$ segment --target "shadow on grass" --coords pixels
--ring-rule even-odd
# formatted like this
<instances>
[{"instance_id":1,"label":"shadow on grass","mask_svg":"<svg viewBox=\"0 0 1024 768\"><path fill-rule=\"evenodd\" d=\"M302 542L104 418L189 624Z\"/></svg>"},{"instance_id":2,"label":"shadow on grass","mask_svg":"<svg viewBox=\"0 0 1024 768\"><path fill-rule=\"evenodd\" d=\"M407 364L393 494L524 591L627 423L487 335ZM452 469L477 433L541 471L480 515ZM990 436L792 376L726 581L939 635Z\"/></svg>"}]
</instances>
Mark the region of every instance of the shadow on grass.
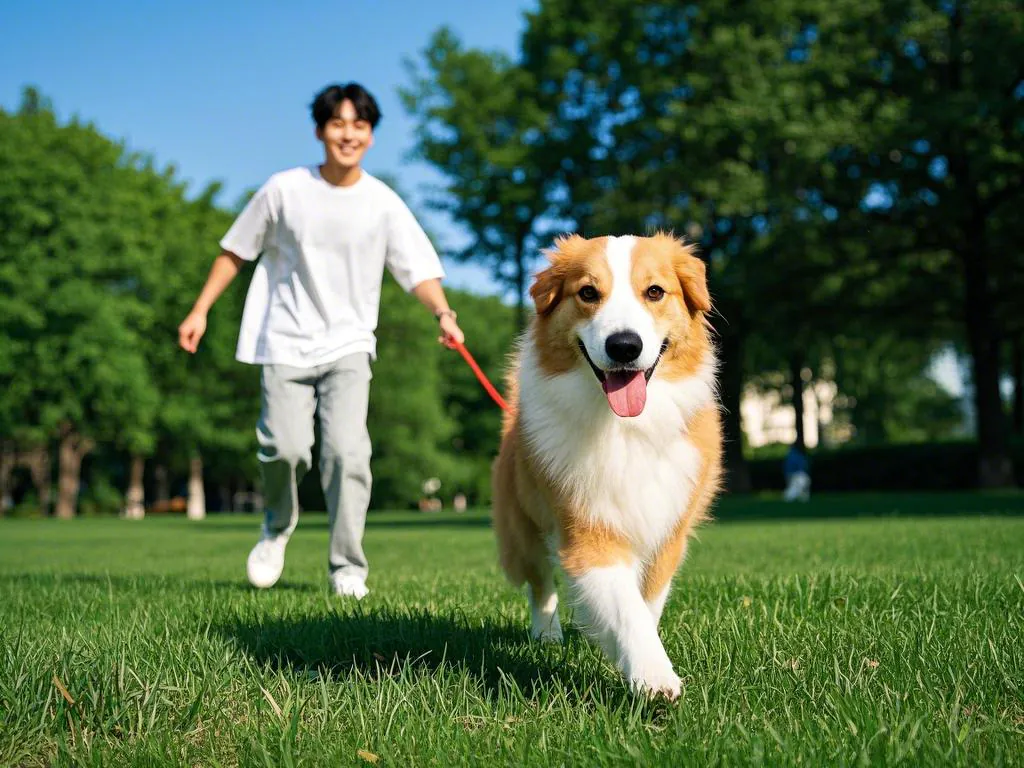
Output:
<instances>
[{"instance_id":1,"label":"shadow on grass","mask_svg":"<svg viewBox=\"0 0 1024 768\"><path fill-rule=\"evenodd\" d=\"M558 682L572 701L602 701L614 706L633 697L611 668L597 658L597 653L578 632L569 627L563 645L544 645L530 640L525 626L467 619L455 613L434 614L423 611L397 611L386 607L346 614L242 619L216 627L254 660L278 670L344 677L356 672L371 679L397 677L409 670L464 672L477 679L490 697L513 681L525 697L532 699L550 694L552 684ZM659 702L651 702L652 711L657 711Z\"/></svg>"},{"instance_id":2,"label":"shadow on grass","mask_svg":"<svg viewBox=\"0 0 1024 768\"><path fill-rule=\"evenodd\" d=\"M526 625L468 618L457 611L437 614L426 611L355 605L350 613L234 615L213 624L213 629L258 663L299 674L315 673L331 678L343 678L356 673L371 680L399 676L408 670L431 672L444 669L467 674L478 681L490 698L513 683L528 700L549 696L556 682L572 702L597 702L613 707L638 703L648 716L659 717L668 705L663 701L637 702L614 670L574 627L566 627L563 645L545 645L530 639ZM147 601L159 593L218 590L246 593L261 593L242 579L236 581L141 573L133 576L86 573L0 574L0 588L53 590L74 585L96 590L109 589ZM272 591L324 592L324 586L280 581Z\"/></svg>"}]
</instances>

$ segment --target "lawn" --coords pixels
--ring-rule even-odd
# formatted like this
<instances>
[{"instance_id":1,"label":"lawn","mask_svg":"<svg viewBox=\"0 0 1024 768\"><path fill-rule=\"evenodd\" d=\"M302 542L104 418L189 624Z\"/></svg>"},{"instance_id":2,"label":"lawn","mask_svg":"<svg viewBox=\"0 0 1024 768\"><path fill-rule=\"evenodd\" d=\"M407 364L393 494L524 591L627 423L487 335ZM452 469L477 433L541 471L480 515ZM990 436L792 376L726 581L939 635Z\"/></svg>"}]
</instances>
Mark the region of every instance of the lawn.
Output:
<instances>
[{"instance_id":1,"label":"lawn","mask_svg":"<svg viewBox=\"0 0 1024 768\"><path fill-rule=\"evenodd\" d=\"M254 517L222 516L194 524L182 519L41 521L0 519L0 765L98 764L109 765L699 765L771 764L988 765L1024 763L1024 496L824 496L798 508L767 501L724 501L719 521L701 528L665 612L661 633L686 687L679 703L647 703L627 693L614 672L579 635L570 631L564 647L542 647L528 641L526 602L501 578L487 515L372 515L366 537L372 594L359 604L329 597L325 581L326 524L323 515L305 515L291 543L284 579L273 591L256 592L244 584L244 560L259 527Z\"/></svg>"}]
</instances>

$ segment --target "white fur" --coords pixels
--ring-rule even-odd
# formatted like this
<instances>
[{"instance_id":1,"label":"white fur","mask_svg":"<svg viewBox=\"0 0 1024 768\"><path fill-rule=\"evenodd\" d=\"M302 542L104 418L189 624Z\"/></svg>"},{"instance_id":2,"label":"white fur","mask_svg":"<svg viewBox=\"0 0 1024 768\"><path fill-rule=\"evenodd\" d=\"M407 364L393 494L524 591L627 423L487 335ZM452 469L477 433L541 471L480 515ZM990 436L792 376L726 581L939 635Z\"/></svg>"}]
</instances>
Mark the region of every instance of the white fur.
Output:
<instances>
[{"instance_id":1,"label":"white fur","mask_svg":"<svg viewBox=\"0 0 1024 768\"><path fill-rule=\"evenodd\" d=\"M658 625L671 589L671 580L665 586L659 594L646 603L656 626Z\"/></svg>"},{"instance_id":2,"label":"white fur","mask_svg":"<svg viewBox=\"0 0 1024 768\"><path fill-rule=\"evenodd\" d=\"M687 420L714 401L715 358L709 354L697 375L683 381L669 382L659 379L657 371L649 384L646 407L638 417L626 419L614 415L595 376L584 361L569 373L549 377L540 369L531 343L526 343L522 352L520 370L520 415L524 438L547 477L569 494L575 507L591 520L627 537L642 558L654 553L670 534L688 505L701 468L701 455L685 434Z\"/></svg>"},{"instance_id":3,"label":"white fur","mask_svg":"<svg viewBox=\"0 0 1024 768\"><path fill-rule=\"evenodd\" d=\"M681 681L675 673L658 635L656 624L640 593L637 566L617 565L590 569L579 577L570 581L574 596L581 611L583 625L616 664L623 675L636 690L654 693L663 693L673 700L680 695Z\"/></svg>"},{"instance_id":4,"label":"white fur","mask_svg":"<svg viewBox=\"0 0 1024 768\"><path fill-rule=\"evenodd\" d=\"M611 292L593 318L578 330L592 361L603 370L613 369L621 365L607 356L606 339L614 333L622 331L635 331L640 337L644 347L634 367L645 370L654 365L657 360L663 339L658 334L653 317L635 293L632 283L632 250L636 243L635 236L609 238L605 255L612 275Z\"/></svg>"}]
</instances>

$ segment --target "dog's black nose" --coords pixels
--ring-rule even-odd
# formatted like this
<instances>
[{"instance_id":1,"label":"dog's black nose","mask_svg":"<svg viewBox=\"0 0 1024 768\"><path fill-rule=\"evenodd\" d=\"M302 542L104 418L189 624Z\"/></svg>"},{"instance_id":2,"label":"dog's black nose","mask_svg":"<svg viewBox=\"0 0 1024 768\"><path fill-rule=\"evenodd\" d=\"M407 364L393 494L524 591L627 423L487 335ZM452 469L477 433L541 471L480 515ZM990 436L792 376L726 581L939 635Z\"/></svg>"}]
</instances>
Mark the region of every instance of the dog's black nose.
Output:
<instances>
[{"instance_id":1,"label":"dog's black nose","mask_svg":"<svg viewBox=\"0 0 1024 768\"><path fill-rule=\"evenodd\" d=\"M630 363L639 357L643 349L643 344L639 335L632 331L621 331L611 334L606 341L606 352L613 361L620 363Z\"/></svg>"}]
</instances>

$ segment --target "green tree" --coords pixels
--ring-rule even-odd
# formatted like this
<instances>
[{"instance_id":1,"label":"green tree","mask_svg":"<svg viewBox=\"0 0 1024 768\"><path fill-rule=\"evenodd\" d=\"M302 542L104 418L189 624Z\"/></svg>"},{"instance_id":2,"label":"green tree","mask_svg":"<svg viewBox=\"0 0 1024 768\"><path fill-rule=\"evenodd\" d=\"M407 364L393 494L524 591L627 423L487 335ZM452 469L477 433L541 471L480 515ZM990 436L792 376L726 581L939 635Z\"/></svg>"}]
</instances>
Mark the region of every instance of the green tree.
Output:
<instances>
[{"instance_id":1,"label":"green tree","mask_svg":"<svg viewBox=\"0 0 1024 768\"><path fill-rule=\"evenodd\" d=\"M875 180L877 203L870 223L875 234L887 228L914 232L914 243L909 252L929 252L947 257L947 269L942 278L924 286L939 302L956 302L972 366L973 392L980 450L979 481L985 487L1013 484L1013 474L1008 452L1008 431L1000 394L1001 344L1021 311L1009 277L1021 271L1019 214L1024 198L1024 17L1019 3L1003 0L954 0L938 3L921 0L877 0L864 6L864 38L870 45L848 87L876 98L875 141L864 152L852 153L844 164ZM918 310L928 312L934 304L926 301ZM995 288L1000 279L1009 291Z\"/></svg>"},{"instance_id":2,"label":"green tree","mask_svg":"<svg viewBox=\"0 0 1024 768\"><path fill-rule=\"evenodd\" d=\"M205 515L205 457L214 457L221 470L234 474L247 472L251 478L257 474L255 426L260 404L258 370L235 362L234 355L242 306L251 270L246 271L226 290L210 313L208 330L196 355L187 355L176 347L177 326L188 312L218 250L217 243L230 226L233 215L215 204L221 186L211 183L195 200L185 202L183 193L176 198L174 215L166 219L161 268L150 273L156 282L148 287L160 309L158 343L151 348L151 366L158 371L164 394L164 406L161 411L161 460L173 474L188 476L189 516L199 519Z\"/></svg>"},{"instance_id":3,"label":"green tree","mask_svg":"<svg viewBox=\"0 0 1024 768\"><path fill-rule=\"evenodd\" d=\"M740 409L748 347L757 329L770 325L796 339L805 326L783 304L807 299L790 285L780 295L776 274L802 272L801 284L815 286L816 302L834 298L845 264L836 261L836 248L811 248L810 241L827 241L838 214L823 194L835 169L830 157L837 145L861 146L867 139L856 98L835 95L825 104L821 78L843 76L857 50L844 36L850 4L795 0L772 4L713 2L696 5L615 0L596 7L578 0L546 0L528 19L521 66L532 74L551 118L542 158L562 158L545 172L553 181L557 211L587 233L644 233L656 228L669 228L697 242L708 262L711 289L719 315L714 320L722 362L721 393L725 408L726 456L730 488L743 491L749 484L742 452Z\"/></svg>"},{"instance_id":4,"label":"green tree","mask_svg":"<svg viewBox=\"0 0 1024 768\"><path fill-rule=\"evenodd\" d=\"M518 304L517 326L520 330L526 323L526 290L540 242L548 235L543 219L549 208L547 197L549 178L535 156L541 147L546 118L536 102L536 86L529 73L501 54L464 49L453 33L444 27L434 35L419 65L408 65L412 85L400 91L407 109L419 122L416 155L434 166L446 178L446 188L431 201L432 206L448 212L470 235L469 243L454 257L487 265L498 282L509 289Z\"/></svg>"},{"instance_id":5,"label":"green tree","mask_svg":"<svg viewBox=\"0 0 1024 768\"><path fill-rule=\"evenodd\" d=\"M30 90L18 115L0 114L0 210L0 260L0 292L15 299L0 326L10 374L4 385L18 400L8 399L6 419L18 438L43 447L55 439L59 442L58 517L73 516L77 502L82 459L101 441L123 440L148 442L158 399L139 348L149 312L134 294L134 279L145 256L136 234L145 226L136 209L138 191L133 182L134 170L119 147L91 127L74 121L62 125Z\"/></svg>"}]
</instances>

